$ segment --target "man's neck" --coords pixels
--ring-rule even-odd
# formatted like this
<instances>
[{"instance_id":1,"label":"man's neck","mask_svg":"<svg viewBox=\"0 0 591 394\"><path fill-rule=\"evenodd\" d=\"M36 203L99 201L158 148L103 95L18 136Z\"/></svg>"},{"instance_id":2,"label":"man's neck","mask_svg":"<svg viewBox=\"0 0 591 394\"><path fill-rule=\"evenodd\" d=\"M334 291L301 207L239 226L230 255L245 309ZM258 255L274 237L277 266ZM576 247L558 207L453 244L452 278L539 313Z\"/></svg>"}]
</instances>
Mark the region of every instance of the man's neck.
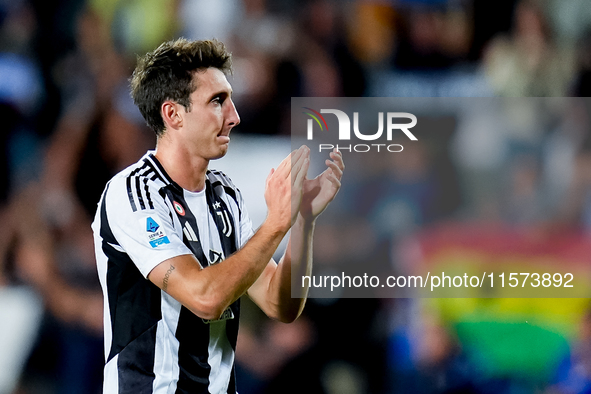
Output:
<instances>
[{"instance_id":1,"label":"man's neck","mask_svg":"<svg viewBox=\"0 0 591 394\"><path fill-rule=\"evenodd\" d=\"M158 142L156 150L155 156L172 180L185 190L196 192L203 190L205 187L206 172L210 161L203 158L192 155L183 147L175 147L170 144Z\"/></svg>"}]
</instances>

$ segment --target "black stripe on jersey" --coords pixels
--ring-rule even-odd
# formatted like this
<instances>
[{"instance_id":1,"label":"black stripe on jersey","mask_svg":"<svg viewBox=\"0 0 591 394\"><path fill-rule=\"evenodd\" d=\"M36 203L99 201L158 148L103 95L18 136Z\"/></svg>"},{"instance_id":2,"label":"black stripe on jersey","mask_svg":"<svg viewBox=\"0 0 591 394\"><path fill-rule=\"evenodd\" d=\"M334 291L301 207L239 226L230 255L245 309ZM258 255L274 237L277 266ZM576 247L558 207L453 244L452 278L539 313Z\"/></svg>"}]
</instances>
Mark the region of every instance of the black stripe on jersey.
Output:
<instances>
[{"instance_id":1,"label":"black stripe on jersey","mask_svg":"<svg viewBox=\"0 0 591 394\"><path fill-rule=\"evenodd\" d=\"M144 190L146 197L147 202L150 209L154 209L154 207L149 190L148 184L147 184L149 179L153 180L155 173L150 179L150 175L155 171L150 165L147 159L143 159L146 164L141 168L145 168L145 171L139 175L143 180L144 186Z\"/></svg>"},{"instance_id":2,"label":"black stripe on jersey","mask_svg":"<svg viewBox=\"0 0 591 394\"><path fill-rule=\"evenodd\" d=\"M212 367L208 364L209 326L200 318L185 307L181 307L177 330L175 335L179 342L178 358L179 370L179 377L175 394L197 394L208 393L209 375Z\"/></svg>"},{"instance_id":3,"label":"black stripe on jersey","mask_svg":"<svg viewBox=\"0 0 591 394\"><path fill-rule=\"evenodd\" d=\"M146 208L142 194L141 189L140 183L140 179L137 175L135 178L135 182L136 190L141 209L143 210L147 209Z\"/></svg>"},{"instance_id":4,"label":"black stripe on jersey","mask_svg":"<svg viewBox=\"0 0 591 394\"><path fill-rule=\"evenodd\" d=\"M206 193L207 203L211 214L215 221L224 254L227 258L237 250L236 235L236 229L228 236L223 233L224 224L221 216L216 213L216 209L230 222L232 226L236 227L234 219L224 200L220 196L211 182L209 178L206 178ZM230 319L226 321L226 335L233 350L236 351L236 344L239 326L240 310L240 299L237 299L230 307L234 315L234 319ZM227 393L232 394L236 393L235 372L235 366L233 365ZM227 189L229 189L234 193L234 190L229 186L222 185L227 194ZM234 198L238 207L238 203L234 194ZM220 180L215 182L221 184ZM215 208L217 206L220 208Z\"/></svg>"},{"instance_id":5,"label":"black stripe on jersey","mask_svg":"<svg viewBox=\"0 0 591 394\"><path fill-rule=\"evenodd\" d=\"M119 245L111 230L106 212L108 185L100 207L100 235L102 239L102 249L108 260L106 279L113 342L106 363L119 353L119 363L126 368L119 369L120 393L137 393L150 392L143 389L151 386L154 379L155 333L157 323L161 320L161 290L149 281L145 279L126 253L118 251L110 244ZM121 387L127 387L126 391Z\"/></svg>"},{"instance_id":6,"label":"black stripe on jersey","mask_svg":"<svg viewBox=\"0 0 591 394\"><path fill-rule=\"evenodd\" d=\"M233 184L230 180L223 172L216 170L208 170L207 174L207 178L211 181L211 188L222 187L226 194L233 198L239 211L239 215L241 216L241 210L237 195L238 190Z\"/></svg>"},{"instance_id":7,"label":"black stripe on jersey","mask_svg":"<svg viewBox=\"0 0 591 394\"><path fill-rule=\"evenodd\" d=\"M151 394L153 391L153 384L155 377L153 370L154 366L157 325L154 325L138 337L120 352L117 360L118 368L118 384L119 390L118 394Z\"/></svg>"},{"instance_id":8,"label":"black stripe on jersey","mask_svg":"<svg viewBox=\"0 0 591 394\"><path fill-rule=\"evenodd\" d=\"M210 383L209 378L211 367L208 362L209 332L209 326L200 318L183 306L180 312L177 328L175 335L179 342L178 358L179 370L179 377L175 394L201 394L209 393L208 388ZM166 195L170 201L176 201L182 205L186 211L184 216L177 215L182 229L187 224L193 228L198 241L190 241L183 235L183 241L190 249L203 268L208 266L209 262L204 253L199 237L199 233L196 219L185 200L183 191L172 183L160 190L161 194Z\"/></svg>"},{"instance_id":9,"label":"black stripe on jersey","mask_svg":"<svg viewBox=\"0 0 591 394\"><path fill-rule=\"evenodd\" d=\"M216 181L211 184L211 187L214 188L221 186L227 195L228 194L236 203L236 207L237 205L240 215L241 211L240 206L238 202L236 190L229 186L225 185L220 181Z\"/></svg>"},{"instance_id":10,"label":"black stripe on jersey","mask_svg":"<svg viewBox=\"0 0 591 394\"><path fill-rule=\"evenodd\" d=\"M154 209L154 204L152 201L152 197L150 194L150 189L148 186L148 178L147 175L144 179L144 190L146 193L146 198L148 201L148 206L151 208L149 209Z\"/></svg>"},{"instance_id":11,"label":"black stripe on jersey","mask_svg":"<svg viewBox=\"0 0 591 394\"><path fill-rule=\"evenodd\" d=\"M132 182L134 182L135 190L137 196L137 200L139 204L139 208L143 210L147 208L154 209L154 207L148 185L147 186L148 179L152 180L159 179L166 183L161 176L159 176L155 168L147 158L143 160L143 165L131 171L126 180L127 191L131 206L134 212L138 210L133 193L132 187ZM142 189L141 182L144 184ZM143 189L144 195L141 190ZM145 193L145 199L143 198Z\"/></svg>"},{"instance_id":12,"label":"black stripe on jersey","mask_svg":"<svg viewBox=\"0 0 591 394\"><path fill-rule=\"evenodd\" d=\"M167 200L165 199L170 198L167 195L167 186L163 187L161 187L158 191L158 192L162 199ZM168 212L173 228L175 227L175 223L173 215L173 213L169 208Z\"/></svg>"},{"instance_id":13,"label":"black stripe on jersey","mask_svg":"<svg viewBox=\"0 0 591 394\"><path fill-rule=\"evenodd\" d=\"M146 196L149 206L150 209L154 209L154 207L149 190L149 188L147 184L148 180L148 179L146 176L144 179L144 187L146 195Z\"/></svg>"},{"instance_id":14,"label":"black stripe on jersey","mask_svg":"<svg viewBox=\"0 0 591 394\"><path fill-rule=\"evenodd\" d=\"M146 167L145 163L143 166L137 168L130 172L126 179L127 192L133 212L137 211L137 207L135 203L135 199L133 195L132 184L132 178L140 171ZM141 209L145 209L142 199L141 192L140 192L138 179L137 178L135 183L137 196L140 203L143 208Z\"/></svg>"},{"instance_id":15,"label":"black stripe on jersey","mask_svg":"<svg viewBox=\"0 0 591 394\"><path fill-rule=\"evenodd\" d=\"M210 180L206 177L206 192L207 204L211 215L215 221L224 254L226 258L237 250L236 235L236 231L237 231L234 219L224 200L217 194L215 189L212 186ZM227 225L235 228L228 234L223 232ZM225 224L226 219L228 223Z\"/></svg>"},{"instance_id":16,"label":"black stripe on jersey","mask_svg":"<svg viewBox=\"0 0 591 394\"><path fill-rule=\"evenodd\" d=\"M144 185L144 189L146 192L146 200L148 200L149 205L153 210L153 205L151 201L147 184L147 177L153 170L148 164L147 159L144 159L144 165L138 169L144 171L140 174L136 175L136 190L139 202L142 210L146 209L146 207L142 193L141 184L141 178L143 178Z\"/></svg>"},{"instance_id":17,"label":"black stripe on jersey","mask_svg":"<svg viewBox=\"0 0 591 394\"><path fill-rule=\"evenodd\" d=\"M236 346L238 333L239 329L240 309L240 299L237 299L230 307L234 315L234 319L226 320L226 335L234 352L236 351ZM227 394L236 394L235 368L235 364L232 366L231 377L229 384Z\"/></svg>"},{"instance_id":18,"label":"black stripe on jersey","mask_svg":"<svg viewBox=\"0 0 591 394\"><path fill-rule=\"evenodd\" d=\"M208 171L212 172L211 173L221 178L223 178L225 179L231 184L230 180L229 182L229 178L226 174L219 170L212 169Z\"/></svg>"},{"instance_id":19,"label":"black stripe on jersey","mask_svg":"<svg viewBox=\"0 0 591 394\"><path fill-rule=\"evenodd\" d=\"M129 175L126 180L127 192L128 196L133 212L137 211L137 210L134 199L133 193L131 187L131 178Z\"/></svg>"},{"instance_id":20,"label":"black stripe on jersey","mask_svg":"<svg viewBox=\"0 0 591 394\"><path fill-rule=\"evenodd\" d=\"M157 170L156 167L153 162L157 162L157 161L154 157L151 161L152 156L150 154L149 158L144 159L149 168L154 172L154 175L149 179L153 180L158 179L162 181L165 185L170 183L168 179L166 179L162 174L161 176L161 171Z\"/></svg>"},{"instance_id":21,"label":"black stripe on jersey","mask_svg":"<svg viewBox=\"0 0 591 394\"><path fill-rule=\"evenodd\" d=\"M229 384L227 392L227 394L236 394L236 380L235 363L232 367Z\"/></svg>"},{"instance_id":22,"label":"black stripe on jersey","mask_svg":"<svg viewBox=\"0 0 591 394\"><path fill-rule=\"evenodd\" d=\"M187 224L193 229L197 239L192 241L187 238L183 230L183 243L191 250L203 269L208 266L209 262L205 255L201 245L196 217L190 209L184 197L183 191L173 184L171 184L160 189L160 194L169 200L171 204L175 201L183 206L185 210L185 214L182 216L177 214L180 224L182 230Z\"/></svg>"},{"instance_id":23,"label":"black stripe on jersey","mask_svg":"<svg viewBox=\"0 0 591 394\"><path fill-rule=\"evenodd\" d=\"M141 168L141 170L145 170L142 173L136 176L136 190L138 197L139 202L142 210L146 209L146 207L142 193L141 184L141 179L143 179L145 194L146 192L146 199L149 205L153 210L153 206L149 192L148 185L147 187L148 176L153 170L148 164L146 159L144 159L144 164Z\"/></svg>"},{"instance_id":24,"label":"black stripe on jersey","mask_svg":"<svg viewBox=\"0 0 591 394\"><path fill-rule=\"evenodd\" d=\"M159 174L163 177L163 181L167 184L171 184L176 185L176 183L169 177L167 173L158 160L153 154L150 154L149 157L150 161L157 167Z\"/></svg>"},{"instance_id":25,"label":"black stripe on jersey","mask_svg":"<svg viewBox=\"0 0 591 394\"><path fill-rule=\"evenodd\" d=\"M220 181L216 181L211 183L211 185L213 188L221 186L227 194L231 196L236 202L237 206L238 204L237 195L235 189L229 186L225 185Z\"/></svg>"}]
</instances>

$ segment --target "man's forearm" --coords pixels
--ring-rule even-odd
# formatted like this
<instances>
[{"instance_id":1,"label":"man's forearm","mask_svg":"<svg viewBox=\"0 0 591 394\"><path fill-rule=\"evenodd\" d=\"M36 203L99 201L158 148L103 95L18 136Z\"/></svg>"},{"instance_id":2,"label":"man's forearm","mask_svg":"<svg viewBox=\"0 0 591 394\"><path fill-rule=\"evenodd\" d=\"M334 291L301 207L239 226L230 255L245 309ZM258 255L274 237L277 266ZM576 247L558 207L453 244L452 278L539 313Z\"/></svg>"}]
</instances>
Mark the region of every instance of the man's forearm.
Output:
<instances>
[{"instance_id":1,"label":"man's forearm","mask_svg":"<svg viewBox=\"0 0 591 394\"><path fill-rule=\"evenodd\" d=\"M287 231L265 222L241 250L230 256L224 262L201 269L193 255L183 255L175 257L157 266L148 276L151 281L167 292L198 316L207 319L216 319L255 282L265 268Z\"/></svg>"},{"instance_id":2,"label":"man's forearm","mask_svg":"<svg viewBox=\"0 0 591 394\"><path fill-rule=\"evenodd\" d=\"M201 270L199 274L203 276L201 292L210 296L214 294L221 308L221 312L247 291L260 275L273 255L285 235L285 232L263 224L241 250L226 259L223 264L218 264Z\"/></svg>"},{"instance_id":3,"label":"man's forearm","mask_svg":"<svg viewBox=\"0 0 591 394\"><path fill-rule=\"evenodd\" d=\"M313 255L313 237L315 221L306 221L300 214L298 217L292 229L286 250L277 268L269 286L269 298L276 301L272 302L276 307L276 313L280 321L293 321L300 315L304 307L308 293L308 287L298 287L292 298L292 277L300 277L303 275L311 275Z\"/></svg>"}]
</instances>

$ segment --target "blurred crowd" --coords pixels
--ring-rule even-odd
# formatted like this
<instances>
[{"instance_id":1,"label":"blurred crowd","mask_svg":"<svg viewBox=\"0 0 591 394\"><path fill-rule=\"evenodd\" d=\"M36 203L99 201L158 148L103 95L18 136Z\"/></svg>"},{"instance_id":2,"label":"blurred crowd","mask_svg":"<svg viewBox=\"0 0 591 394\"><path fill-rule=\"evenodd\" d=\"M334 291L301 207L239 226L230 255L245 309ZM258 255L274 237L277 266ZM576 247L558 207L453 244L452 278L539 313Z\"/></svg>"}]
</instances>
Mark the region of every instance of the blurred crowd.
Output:
<instances>
[{"instance_id":1,"label":"blurred crowd","mask_svg":"<svg viewBox=\"0 0 591 394\"><path fill-rule=\"evenodd\" d=\"M231 81L242 124L234 131L244 136L289 137L291 97L435 97L479 96L586 97L591 91L591 8L586 0L215 0L0 0L0 161L0 288L26 287L39 297L44 307L36 334L22 350L22 371L3 392L23 394L99 393L103 377L102 296L96 273L90 224L106 181L155 145L155 134L148 129L129 96L128 81L137 56L174 37L223 40L235 56ZM317 229L317 268L321 273L337 260L354 268L361 261L389 261L396 268L414 257L409 236L448 221L591 234L591 100L565 98L554 106L551 101L508 101L508 107L490 112L490 108L431 117L419 144L405 146L405 154L376 159L371 175L356 170L355 157L348 164L347 182L358 186L342 192L331 211L359 213L362 220L327 215L326 223ZM518 374L487 380L463 352L454 330L419 301L408 299L309 299L304 316L290 326L270 321L246 301L236 358L240 394L271 393L591 393L591 315L574 320L562 357L544 378L527 380ZM503 112L503 122L493 116Z\"/></svg>"}]
</instances>

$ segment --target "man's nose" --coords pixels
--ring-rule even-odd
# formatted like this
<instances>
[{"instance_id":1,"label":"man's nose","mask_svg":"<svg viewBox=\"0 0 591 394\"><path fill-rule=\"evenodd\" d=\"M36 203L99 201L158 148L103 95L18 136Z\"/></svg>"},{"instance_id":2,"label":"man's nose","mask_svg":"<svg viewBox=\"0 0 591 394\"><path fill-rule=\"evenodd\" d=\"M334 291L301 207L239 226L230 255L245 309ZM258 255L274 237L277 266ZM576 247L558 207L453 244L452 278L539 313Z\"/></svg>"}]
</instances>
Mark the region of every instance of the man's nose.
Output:
<instances>
[{"instance_id":1,"label":"man's nose","mask_svg":"<svg viewBox=\"0 0 591 394\"><path fill-rule=\"evenodd\" d=\"M229 102L228 111L226 118L227 120L227 124L230 126L237 126L240 122L240 117L234 104L232 100L230 98Z\"/></svg>"}]
</instances>

